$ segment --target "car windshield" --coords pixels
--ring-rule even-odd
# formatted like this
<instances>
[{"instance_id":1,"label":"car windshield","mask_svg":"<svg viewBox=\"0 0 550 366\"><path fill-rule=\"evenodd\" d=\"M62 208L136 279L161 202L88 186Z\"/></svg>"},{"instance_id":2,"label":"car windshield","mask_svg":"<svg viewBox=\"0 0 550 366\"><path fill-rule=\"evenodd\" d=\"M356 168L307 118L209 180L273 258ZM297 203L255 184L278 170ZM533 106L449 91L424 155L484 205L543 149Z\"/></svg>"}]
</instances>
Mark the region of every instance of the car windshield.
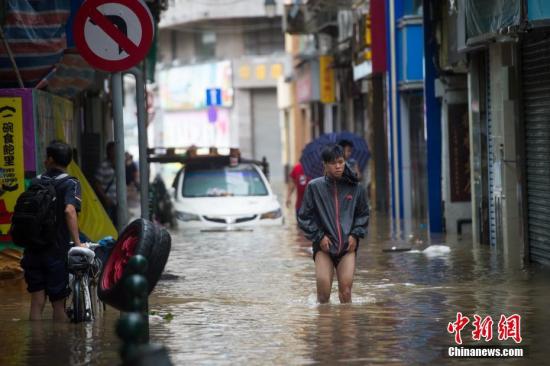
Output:
<instances>
[{"instance_id":1,"label":"car windshield","mask_svg":"<svg viewBox=\"0 0 550 366\"><path fill-rule=\"evenodd\" d=\"M268 195L268 191L259 173L251 166L245 166L241 165L236 167L222 167L214 169L195 169L185 172L182 190L183 197L213 197L236 196L264 196Z\"/></svg>"}]
</instances>

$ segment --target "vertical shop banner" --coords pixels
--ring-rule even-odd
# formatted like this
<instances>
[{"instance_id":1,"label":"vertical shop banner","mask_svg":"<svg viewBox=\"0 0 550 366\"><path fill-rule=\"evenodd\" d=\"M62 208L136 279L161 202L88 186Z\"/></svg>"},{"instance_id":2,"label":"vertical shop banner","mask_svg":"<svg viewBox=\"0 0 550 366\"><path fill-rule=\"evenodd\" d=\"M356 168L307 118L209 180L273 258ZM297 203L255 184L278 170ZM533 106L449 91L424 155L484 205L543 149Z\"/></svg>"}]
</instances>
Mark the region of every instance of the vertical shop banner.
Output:
<instances>
[{"instance_id":1,"label":"vertical shop banner","mask_svg":"<svg viewBox=\"0 0 550 366\"><path fill-rule=\"evenodd\" d=\"M21 97L0 97L0 129L1 133L0 146L0 241L10 241L7 236L11 223L11 219L17 198L25 190L24 181L24 157L23 134L23 105Z\"/></svg>"},{"instance_id":2,"label":"vertical shop banner","mask_svg":"<svg viewBox=\"0 0 550 366\"><path fill-rule=\"evenodd\" d=\"M335 80L334 69L332 68L333 60L333 56L320 56L319 62L320 64L320 85L321 83L320 98L321 102L326 104L330 104L335 102Z\"/></svg>"}]
</instances>

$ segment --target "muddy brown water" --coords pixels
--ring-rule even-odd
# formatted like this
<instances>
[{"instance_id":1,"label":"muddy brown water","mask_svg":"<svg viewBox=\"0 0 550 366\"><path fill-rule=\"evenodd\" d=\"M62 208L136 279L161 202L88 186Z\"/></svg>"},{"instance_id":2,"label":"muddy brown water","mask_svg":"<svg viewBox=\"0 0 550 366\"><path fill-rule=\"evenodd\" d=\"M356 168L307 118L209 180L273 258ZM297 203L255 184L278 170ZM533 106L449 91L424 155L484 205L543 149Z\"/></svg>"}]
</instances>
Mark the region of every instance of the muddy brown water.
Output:
<instances>
[{"instance_id":1,"label":"muddy brown water","mask_svg":"<svg viewBox=\"0 0 550 366\"><path fill-rule=\"evenodd\" d=\"M545 364L550 352L548 345L550 309L549 273L547 269L534 267L517 271L504 268L498 254L486 246L474 248L470 242L447 239L444 244L450 248L450 252L437 248L422 252L427 244L416 243L413 251L392 253L382 251L395 243L389 237L387 224L381 220L372 220L368 242L361 243L351 305L338 305L335 283L331 303L323 306L316 305L314 273L309 244L301 237L291 217L283 227L255 229L251 232L222 232L173 231L173 249L163 278L151 298L151 340L166 346L175 365L202 365L387 364L397 365L412 364ZM114 333L114 325L119 313L109 308L105 317L91 324L52 324L49 320L31 323L27 321L28 303L24 282L0 281L0 365L117 365L119 342ZM466 315L491 315L495 321L493 344L498 344L496 324L501 314L518 314L522 315L521 333L527 357L520 359L451 359L446 356L447 348L453 344L453 336L446 331L448 322L455 320L458 310ZM466 344L479 345L484 343L471 341L471 329L469 324L461 334Z\"/></svg>"}]
</instances>

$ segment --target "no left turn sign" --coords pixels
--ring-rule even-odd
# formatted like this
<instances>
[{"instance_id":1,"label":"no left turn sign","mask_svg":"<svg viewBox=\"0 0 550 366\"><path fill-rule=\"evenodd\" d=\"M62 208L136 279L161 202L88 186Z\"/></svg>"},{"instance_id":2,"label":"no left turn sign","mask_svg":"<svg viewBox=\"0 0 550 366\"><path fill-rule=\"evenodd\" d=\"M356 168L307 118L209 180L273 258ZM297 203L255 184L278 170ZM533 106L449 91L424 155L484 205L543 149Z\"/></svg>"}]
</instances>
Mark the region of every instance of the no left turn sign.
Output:
<instances>
[{"instance_id":1,"label":"no left turn sign","mask_svg":"<svg viewBox=\"0 0 550 366\"><path fill-rule=\"evenodd\" d=\"M92 66L105 71L116 72L129 69L145 58L153 42L154 30L154 20L146 4L139 0L86 0L76 15L73 29L76 46L84 59Z\"/></svg>"}]
</instances>

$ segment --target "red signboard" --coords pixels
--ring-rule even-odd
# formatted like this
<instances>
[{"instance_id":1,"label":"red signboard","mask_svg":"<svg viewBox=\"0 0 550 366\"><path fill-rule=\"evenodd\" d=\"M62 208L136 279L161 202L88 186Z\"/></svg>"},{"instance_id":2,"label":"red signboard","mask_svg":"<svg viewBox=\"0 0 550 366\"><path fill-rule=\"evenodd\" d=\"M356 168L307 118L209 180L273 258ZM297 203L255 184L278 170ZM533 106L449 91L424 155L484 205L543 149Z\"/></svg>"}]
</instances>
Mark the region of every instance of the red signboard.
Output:
<instances>
[{"instance_id":1,"label":"red signboard","mask_svg":"<svg viewBox=\"0 0 550 366\"><path fill-rule=\"evenodd\" d=\"M91 66L105 71L114 72L126 70L132 67L145 58L153 42L154 30L154 20L146 4L139 0L86 0L75 17L74 30L75 43L82 56Z\"/></svg>"}]
</instances>

